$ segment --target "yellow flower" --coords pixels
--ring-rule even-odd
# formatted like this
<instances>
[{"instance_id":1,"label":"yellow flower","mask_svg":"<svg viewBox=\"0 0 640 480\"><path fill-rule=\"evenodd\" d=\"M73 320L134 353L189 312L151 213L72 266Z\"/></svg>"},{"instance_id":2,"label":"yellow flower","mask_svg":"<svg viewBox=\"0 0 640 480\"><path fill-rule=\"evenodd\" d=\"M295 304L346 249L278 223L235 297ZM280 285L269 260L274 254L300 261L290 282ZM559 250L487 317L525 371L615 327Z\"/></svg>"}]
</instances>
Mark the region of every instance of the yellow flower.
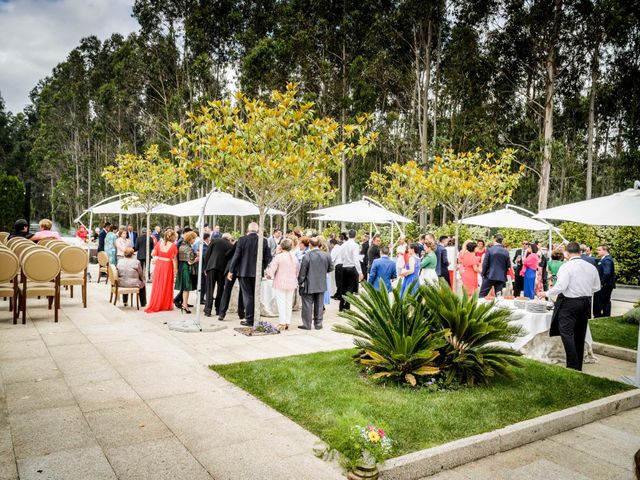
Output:
<instances>
[{"instance_id":1,"label":"yellow flower","mask_svg":"<svg viewBox=\"0 0 640 480\"><path fill-rule=\"evenodd\" d=\"M371 442L376 443L380 441L380 435L375 431L369 431L368 433L368 437Z\"/></svg>"}]
</instances>

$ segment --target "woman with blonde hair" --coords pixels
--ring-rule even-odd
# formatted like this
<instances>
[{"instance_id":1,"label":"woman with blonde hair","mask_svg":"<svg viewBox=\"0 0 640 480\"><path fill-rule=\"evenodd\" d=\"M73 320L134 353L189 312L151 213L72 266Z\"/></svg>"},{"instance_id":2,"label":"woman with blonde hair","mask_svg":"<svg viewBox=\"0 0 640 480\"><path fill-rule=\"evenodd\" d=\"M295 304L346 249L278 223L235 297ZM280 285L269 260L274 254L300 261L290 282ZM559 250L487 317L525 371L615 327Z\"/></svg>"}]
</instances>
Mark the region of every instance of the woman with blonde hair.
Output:
<instances>
[{"instance_id":1,"label":"woman with blonde hair","mask_svg":"<svg viewBox=\"0 0 640 480\"><path fill-rule=\"evenodd\" d=\"M189 292L195 289L192 280L192 267L197 261L197 257L193 250L193 245L197 237L197 233L193 231L189 231L183 235L182 242L178 250L178 266L175 285L174 289L179 291L178 298L182 297L182 303L179 308L185 313L190 314L189 305Z\"/></svg>"},{"instance_id":2,"label":"woman with blonde hair","mask_svg":"<svg viewBox=\"0 0 640 480\"><path fill-rule=\"evenodd\" d=\"M267 278L273 279L273 284L274 294L278 306L279 322L278 330L288 330L291 322L293 303L295 291L298 287L297 276L299 269L299 265L292 251L293 247L292 239L286 238L279 243L279 251L275 256L268 268L266 272Z\"/></svg>"},{"instance_id":3,"label":"woman with blonde hair","mask_svg":"<svg viewBox=\"0 0 640 480\"><path fill-rule=\"evenodd\" d=\"M59 239L61 238L59 233L51 230L53 225L50 219L44 219L40 220L39 224L40 230L33 235L30 239L36 241L46 238L54 238Z\"/></svg>"},{"instance_id":4,"label":"woman with blonde hair","mask_svg":"<svg viewBox=\"0 0 640 480\"><path fill-rule=\"evenodd\" d=\"M151 296L149 304L145 310L146 314L161 311L173 310L173 289L175 273L177 270L177 256L178 252L175 243L177 236L174 230L167 228L161 241L157 242L153 250L151 262L154 266Z\"/></svg>"}]
</instances>

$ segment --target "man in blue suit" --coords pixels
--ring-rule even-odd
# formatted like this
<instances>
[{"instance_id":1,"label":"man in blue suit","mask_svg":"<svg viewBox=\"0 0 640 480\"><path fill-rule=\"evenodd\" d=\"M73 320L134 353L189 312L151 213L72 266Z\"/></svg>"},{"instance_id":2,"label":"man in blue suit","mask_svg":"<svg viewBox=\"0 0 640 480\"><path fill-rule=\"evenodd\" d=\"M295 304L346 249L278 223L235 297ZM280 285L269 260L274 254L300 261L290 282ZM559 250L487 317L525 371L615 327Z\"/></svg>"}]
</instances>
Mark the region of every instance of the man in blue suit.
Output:
<instances>
[{"instance_id":1,"label":"man in blue suit","mask_svg":"<svg viewBox=\"0 0 640 480\"><path fill-rule=\"evenodd\" d=\"M603 317L609 317L611 314L611 299L612 291L615 287L616 279L614 262L609 253L609 248L605 245L600 245L597 250L599 258L597 267L602 287L600 291L596 292L594 296L594 317L598 318Z\"/></svg>"},{"instance_id":2,"label":"man in blue suit","mask_svg":"<svg viewBox=\"0 0 640 480\"><path fill-rule=\"evenodd\" d=\"M377 291L380 286L379 282L382 280L388 292L391 291L391 280L396 278L397 274L395 262L389 258L390 251L388 246L383 246L380 250L380 257L374 260L371 265L368 281Z\"/></svg>"},{"instance_id":3,"label":"man in blue suit","mask_svg":"<svg viewBox=\"0 0 640 480\"><path fill-rule=\"evenodd\" d=\"M486 251L484 258L482 270L482 275L483 279L479 295L481 297L485 297L493 287L496 294L502 291L505 285L508 271L511 265L509 253L502 245L503 237L499 234L495 236L495 244Z\"/></svg>"},{"instance_id":4,"label":"man in blue suit","mask_svg":"<svg viewBox=\"0 0 640 480\"><path fill-rule=\"evenodd\" d=\"M590 247L584 244L580 244L580 251L581 253L580 258L585 261L586 261L591 264L595 267L597 268L598 264L597 260L592 256L590 254Z\"/></svg>"},{"instance_id":5,"label":"man in blue suit","mask_svg":"<svg viewBox=\"0 0 640 480\"><path fill-rule=\"evenodd\" d=\"M105 222L103 228L100 232L98 238L98 246L97 251L99 252L104 251L105 247L105 240L107 233L108 228L112 225L108 222Z\"/></svg>"},{"instance_id":6,"label":"man in blue suit","mask_svg":"<svg viewBox=\"0 0 640 480\"><path fill-rule=\"evenodd\" d=\"M441 236L435 252L437 260L436 272L438 276L446 281L449 285L451 284L450 280L449 269L448 271L449 263L446 248L449 240L449 236Z\"/></svg>"}]
</instances>

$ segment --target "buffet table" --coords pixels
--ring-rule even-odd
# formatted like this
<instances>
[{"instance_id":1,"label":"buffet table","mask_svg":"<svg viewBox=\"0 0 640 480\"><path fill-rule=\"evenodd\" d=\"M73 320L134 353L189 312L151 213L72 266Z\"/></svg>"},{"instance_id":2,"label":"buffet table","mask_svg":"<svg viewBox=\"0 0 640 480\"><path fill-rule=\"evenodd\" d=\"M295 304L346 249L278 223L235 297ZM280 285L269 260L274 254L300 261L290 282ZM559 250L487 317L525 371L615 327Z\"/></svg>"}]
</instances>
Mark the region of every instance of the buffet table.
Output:
<instances>
[{"instance_id":1,"label":"buffet table","mask_svg":"<svg viewBox=\"0 0 640 480\"><path fill-rule=\"evenodd\" d=\"M521 336L508 346L522 353L526 357L549 363L562 363L566 362L565 353L560 336L550 337L549 333L553 312L552 310L542 313L535 313L516 307L515 301L500 299L496 301L496 308L506 308L514 312L510 324L523 327ZM592 347L593 340L589 327L586 329L584 363L596 363Z\"/></svg>"}]
</instances>

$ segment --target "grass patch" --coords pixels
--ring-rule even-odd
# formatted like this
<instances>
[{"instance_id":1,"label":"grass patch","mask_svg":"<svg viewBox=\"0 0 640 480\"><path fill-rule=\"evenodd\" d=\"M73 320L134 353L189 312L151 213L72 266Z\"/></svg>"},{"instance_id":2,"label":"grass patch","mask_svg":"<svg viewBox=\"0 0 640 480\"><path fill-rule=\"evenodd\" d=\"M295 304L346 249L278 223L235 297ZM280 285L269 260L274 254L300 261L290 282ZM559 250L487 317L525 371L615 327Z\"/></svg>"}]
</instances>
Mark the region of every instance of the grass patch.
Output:
<instances>
[{"instance_id":1,"label":"grass patch","mask_svg":"<svg viewBox=\"0 0 640 480\"><path fill-rule=\"evenodd\" d=\"M514 380L497 379L491 385L453 391L435 392L392 385L382 386L363 376L350 357L355 350L340 350L250 362L211 366L210 368L282 413L321 438L334 448L343 451L350 427L359 422L384 422L395 443L395 456L445 443L457 439L493 430L521 421L627 390L631 387L607 379L594 377L559 367L523 359L524 368L516 370Z\"/></svg>"},{"instance_id":2,"label":"grass patch","mask_svg":"<svg viewBox=\"0 0 640 480\"><path fill-rule=\"evenodd\" d=\"M639 330L639 325L625 322L621 316L616 317L612 317L593 319L589 322L593 340L597 342L621 347L636 350L637 346Z\"/></svg>"}]
</instances>

